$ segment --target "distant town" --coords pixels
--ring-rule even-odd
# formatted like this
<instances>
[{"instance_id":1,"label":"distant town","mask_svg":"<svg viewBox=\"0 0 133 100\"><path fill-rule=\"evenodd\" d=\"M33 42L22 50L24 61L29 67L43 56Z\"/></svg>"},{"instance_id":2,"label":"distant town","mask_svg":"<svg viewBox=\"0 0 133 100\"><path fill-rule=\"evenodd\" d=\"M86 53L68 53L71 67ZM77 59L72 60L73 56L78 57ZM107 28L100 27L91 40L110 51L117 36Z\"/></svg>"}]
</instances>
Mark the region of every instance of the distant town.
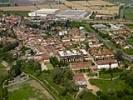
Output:
<instances>
[{"instance_id":1,"label":"distant town","mask_svg":"<svg viewBox=\"0 0 133 100\"><path fill-rule=\"evenodd\" d=\"M114 3L104 0L73 1L69 1L64 0L60 1L25 1L20 3L20 0L16 4L16 1L10 1L0 1L2 6L0 8L0 78L0 100L114 100L132 100L133 98L133 36L133 12L127 13L125 9L132 9L132 7L127 7L122 3Z\"/></svg>"}]
</instances>

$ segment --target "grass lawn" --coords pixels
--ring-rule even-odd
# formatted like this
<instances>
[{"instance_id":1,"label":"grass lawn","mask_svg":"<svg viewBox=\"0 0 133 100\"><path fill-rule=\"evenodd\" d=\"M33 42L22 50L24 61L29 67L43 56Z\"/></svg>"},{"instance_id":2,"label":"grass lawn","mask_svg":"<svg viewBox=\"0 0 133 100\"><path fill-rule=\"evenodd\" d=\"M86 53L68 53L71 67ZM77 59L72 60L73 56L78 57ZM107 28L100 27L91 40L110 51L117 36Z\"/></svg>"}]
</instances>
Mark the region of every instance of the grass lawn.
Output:
<instances>
[{"instance_id":1,"label":"grass lawn","mask_svg":"<svg viewBox=\"0 0 133 100\"><path fill-rule=\"evenodd\" d=\"M122 50L129 55L133 55L133 49L129 49L131 48L127 49Z\"/></svg>"},{"instance_id":2,"label":"grass lawn","mask_svg":"<svg viewBox=\"0 0 133 100\"><path fill-rule=\"evenodd\" d=\"M99 77L102 78L107 79L111 78L111 76L109 72L105 72L101 71L100 73L99 71ZM116 77L120 75L122 73L120 72L111 72L113 73L113 77Z\"/></svg>"},{"instance_id":3,"label":"grass lawn","mask_svg":"<svg viewBox=\"0 0 133 100\"><path fill-rule=\"evenodd\" d=\"M32 100L32 99L39 100L48 100L44 94L40 93L40 91L35 89L36 88L34 88L27 84L22 84L18 89L14 90L11 92L9 92L9 100L27 100L31 99Z\"/></svg>"},{"instance_id":4,"label":"grass lawn","mask_svg":"<svg viewBox=\"0 0 133 100\"><path fill-rule=\"evenodd\" d=\"M53 70L54 69L52 64L48 63L47 66L48 70Z\"/></svg>"},{"instance_id":5,"label":"grass lawn","mask_svg":"<svg viewBox=\"0 0 133 100\"><path fill-rule=\"evenodd\" d=\"M99 87L103 92L103 93L107 93L110 89L114 91L121 91L127 88L131 88L122 80L117 79L119 80L112 80L114 81L108 80L109 81L105 80L92 79L90 80L91 84L93 84Z\"/></svg>"}]
</instances>

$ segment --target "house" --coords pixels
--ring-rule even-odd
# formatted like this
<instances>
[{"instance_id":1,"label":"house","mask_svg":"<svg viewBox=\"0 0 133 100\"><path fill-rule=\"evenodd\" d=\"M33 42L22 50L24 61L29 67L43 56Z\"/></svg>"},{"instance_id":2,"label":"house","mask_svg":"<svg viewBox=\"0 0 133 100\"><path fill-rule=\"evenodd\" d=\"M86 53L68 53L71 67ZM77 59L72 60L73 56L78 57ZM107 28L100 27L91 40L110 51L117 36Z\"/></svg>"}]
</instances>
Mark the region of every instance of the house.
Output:
<instances>
[{"instance_id":1,"label":"house","mask_svg":"<svg viewBox=\"0 0 133 100\"><path fill-rule=\"evenodd\" d=\"M106 25L102 24L96 24L92 25L93 28L99 30L104 30L108 28Z\"/></svg>"},{"instance_id":2,"label":"house","mask_svg":"<svg viewBox=\"0 0 133 100\"><path fill-rule=\"evenodd\" d=\"M89 36L88 39L88 44L90 48L99 47L103 45L103 43L100 43L98 39L97 39L95 35L91 36Z\"/></svg>"},{"instance_id":3,"label":"house","mask_svg":"<svg viewBox=\"0 0 133 100\"><path fill-rule=\"evenodd\" d=\"M113 15L109 14L97 14L95 17L95 19L100 19L98 20L102 19L106 20L109 19L113 19L115 17Z\"/></svg>"},{"instance_id":4,"label":"house","mask_svg":"<svg viewBox=\"0 0 133 100\"><path fill-rule=\"evenodd\" d=\"M106 69L113 68L111 69L116 68L118 67L118 63L117 60L113 59L109 59L111 60L100 60L96 61L96 65L98 69Z\"/></svg>"},{"instance_id":5,"label":"house","mask_svg":"<svg viewBox=\"0 0 133 100\"><path fill-rule=\"evenodd\" d=\"M108 49L104 47L98 47L94 48L90 48L89 50L89 53L93 56L94 60L102 60L112 58L113 60L114 56L114 55L111 50Z\"/></svg>"},{"instance_id":6,"label":"house","mask_svg":"<svg viewBox=\"0 0 133 100\"><path fill-rule=\"evenodd\" d=\"M87 85L87 81L82 73L78 73L74 75L73 80L76 85L80 87L86 87Z\"/></svg>"},{"instance_id":7,"label":"house","mask_svg":"<svg viewBox=\"0 0 133 100\"><path fill-rule=\"evenodd\" d=\"M92 68L93 64L91 60L90 61L82 62L76 62L70 63L70 69L73 71L78 72L82 70L88 71L91 66Z\"/></svg>"},{"instance_id":8,"label":"house","mask_svg":"<svg viewBox=\"0 0 133 100\"><path fill-rule=\"evenodd\" d=\"M93 58L98 69L102 69L117 68L118 67L118 63L114 56L113 52L110 50L104 47L100 47L98 48L90 48L89 51Z\"/></svg>"}]
</instances>

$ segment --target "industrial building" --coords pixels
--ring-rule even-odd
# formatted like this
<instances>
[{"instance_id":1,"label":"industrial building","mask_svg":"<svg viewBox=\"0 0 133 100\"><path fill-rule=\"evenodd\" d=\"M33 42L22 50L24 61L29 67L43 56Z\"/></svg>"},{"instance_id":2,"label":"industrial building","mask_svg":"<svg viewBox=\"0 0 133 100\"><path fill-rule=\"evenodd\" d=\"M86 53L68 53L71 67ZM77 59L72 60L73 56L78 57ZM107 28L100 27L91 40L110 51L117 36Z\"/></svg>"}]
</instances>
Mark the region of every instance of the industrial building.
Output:
<instances>
[{"instance_id":1,"label":"industrial building","mask_svg":"<svg viewBox=\"0 0 133 100\"><path fill-rule=\"evenodd\" d=\"M56 17L70 19L81 19L86 17L89 16L90 13L84 10L72 10L68 9L70 10L65 10L57 14L56 13Z\"/></svg>"},{"instance_id":2,"label":"industrial building","mask_svg":"<svg viewBox=\"0 0 133 100\"><path fill-rule=\"evenodd\" d=\"M50 15L54 15L53 16L60 11L58 10L60 9L39 9L41 10L37 10L29 13L28 15L31 17L46 17Z\"/></svg>"}]
</instances>

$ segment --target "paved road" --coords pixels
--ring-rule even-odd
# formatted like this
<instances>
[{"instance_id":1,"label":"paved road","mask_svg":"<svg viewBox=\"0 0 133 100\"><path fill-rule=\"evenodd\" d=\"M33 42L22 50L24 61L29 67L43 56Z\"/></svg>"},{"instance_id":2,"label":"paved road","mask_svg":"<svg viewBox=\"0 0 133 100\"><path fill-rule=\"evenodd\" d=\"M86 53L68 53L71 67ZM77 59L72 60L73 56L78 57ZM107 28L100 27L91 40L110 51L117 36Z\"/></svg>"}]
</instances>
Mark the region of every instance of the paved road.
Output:
<instances>
[{"instance_id":1,"label":"paved road","mask_svg":"<svg viewBox=\"0 0 133 100\"><path fill-rule=\"evenodd\" d=\"M107 23L118 24L116 23L125 24L133 24L133 20L85 20L86 22L91 23Z\"/></svg>"}]
</instances>

